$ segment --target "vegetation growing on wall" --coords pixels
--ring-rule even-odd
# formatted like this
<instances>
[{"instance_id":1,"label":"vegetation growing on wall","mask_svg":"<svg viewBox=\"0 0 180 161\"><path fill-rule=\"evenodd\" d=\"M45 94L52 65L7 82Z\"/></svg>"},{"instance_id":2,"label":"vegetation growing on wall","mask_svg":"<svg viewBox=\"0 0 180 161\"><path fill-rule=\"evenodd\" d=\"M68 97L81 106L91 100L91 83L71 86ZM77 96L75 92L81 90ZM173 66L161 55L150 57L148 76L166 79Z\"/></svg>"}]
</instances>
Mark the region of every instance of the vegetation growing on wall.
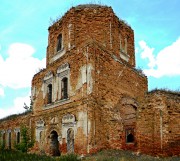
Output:
<instances>
[{"instance_id":1,"label":"vegetation growing on wall","mask_svg":"<svg viewBox=\"0 0 180 161\"><path fill-rule=\"evenodd\" d=\"M180 95L180 89L178 90L172 90L165 88L158 89L156 88L148 92L151 93L160 92L169 94L173 94Z\"/></svg>"},{"instance_id":2,"label":"vegetation growing on wall","mask_svg":"<svg viewBox=\"0 0 180 161\"><path fill-rule=\"evenodd\" d=\"M15 145L15 147L18 151L19 150L23 152L27 152L29 148L33 147L34 143L34 140L31 140L31 136L30 131L26 126L22 125L21 128L21 142Z\"/></svg>"},{"instance_id":3,"label":"vegetation growing on wall","mask_svg":"<svg viewBox=\"0 0 180 161\"><path fill-rule=\"evenodd\" d=\"M0 151L4 150L5 148L5 144L2 139L0 139ZM3 138L2 137L2 133L0 133L0 138Z\"/></svg>"}]
</instances>

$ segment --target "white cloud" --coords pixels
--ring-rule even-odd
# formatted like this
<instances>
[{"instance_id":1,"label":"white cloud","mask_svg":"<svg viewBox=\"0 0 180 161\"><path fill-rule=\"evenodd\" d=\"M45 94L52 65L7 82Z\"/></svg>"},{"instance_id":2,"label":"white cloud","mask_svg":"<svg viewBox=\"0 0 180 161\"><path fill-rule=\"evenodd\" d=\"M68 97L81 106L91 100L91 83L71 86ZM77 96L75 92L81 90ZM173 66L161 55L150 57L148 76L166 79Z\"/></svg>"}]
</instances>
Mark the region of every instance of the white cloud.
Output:
<instances>
[{"instance_id":1,"label":"white cloud","mask_svg":"<svg viewBox=\"0 0 180 161\"><path fill-rule=\"evenodd\" d=\"M29 107L30 103L30 95L27 96L23 97L19 97L15 98L13 106L9 108L4 109L0 108L0 118L3 118L10 115L15 114L21 113L25 111L25 109L23 107L25 102Z\"/></svg>"},{"instance_id":2,"label":"white cloud","mask_svg":"<svg viewBox=\"0 0 180 161\"><path fill-rule=\"evenodd\" d=\"M164 76L175 76L180 75L180 38L175 42L169 46L166 47L157 54L157 56L156 57L153 53L154 49L149 47L144 41L140 41L139 44L140 47L142 52L141 51L141 56L143 59L148 58L149 62L148 66L149 68L150 69L145 69L143 70L146 75L148 76L152 76L158 78Z\"/></svg>"},{"instance_id":3,"label":"white cloud","mask_svg":"<svg viewBox=\"0 0 180 161\"><path fill-rule=\"evenodd\" d=\"M31 81L33 76L37 70L37 69L46 67L45 66L45 58L41 60L32 56L33 55L35 51L33 47L27 44L19 43L13 43L15 44L11 44L8 51L8 56L9 56L5 61L0 55L0 85L4 86L4 87L8 86L8 87L16 89L20 88L29 87L31 86Z\"/></svg>"},{"instance_id":4,"label":"white cloud","mask_svg":"<svg viewBox=\"0 0 180 161\"><path fill-rule=\"evenodd\" d=\"M147 65L151 68L153 68L156 64L155 58L153 54L154 48L151 48L147 46L146 42L142 41L140 41L139 44L142 51L141 56L143 59L148 58L149 60L149 64Z\"/></svg>"}]
</instances>

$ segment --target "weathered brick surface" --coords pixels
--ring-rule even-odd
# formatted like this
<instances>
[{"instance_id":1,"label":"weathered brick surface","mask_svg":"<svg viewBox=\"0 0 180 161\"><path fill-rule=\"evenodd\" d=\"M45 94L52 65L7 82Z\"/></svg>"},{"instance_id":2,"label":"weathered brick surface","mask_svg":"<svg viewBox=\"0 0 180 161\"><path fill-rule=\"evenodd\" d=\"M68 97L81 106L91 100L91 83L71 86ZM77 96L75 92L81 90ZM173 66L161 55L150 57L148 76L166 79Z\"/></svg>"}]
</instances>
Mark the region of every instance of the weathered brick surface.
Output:
<instances>
[{"instance_id":1,"label":"weathered brick surface","mask_svg":"<svg viewBox=\"0 0 180 161\"><path fill-rule=\"evenodd\" d=\"M154 155L159 155L159 154L167 156L178 155L180 154L180 146L179 142L180 138L180 127L178 122L180 121L180 116L179 118L180 110L180 96L179 94L161 91L157 91L159 92L149 93L148 95L139 108L138 113L137 125L138 137L138 148L141 152Z\"/></svg>"},{"instance_id":2,"label":"weathered brick surface","mask_svg":"<svg viewBox=\"0 0 180 161\"><path fill-rule=\"evenodd\" d=\"M32 82L32 90L33 112L29 115L17 118L18 119L4 121L0 123L0 130L14 129L20 126L25 121L31 129L33 137L36 141L34 146L30 152L43 153L54 155L59 152L62 153L74 152L80 154L94 153L102 149L124 149L138 151L154 155L178 155L179 149L175 142L179 142L179 127L177 119L179 115L179 96L175 99L168 94L166 95L147 94L147 77L135 69L134 38L134 33L132 29L115 15L110 7L95 5L82 5L72 8L58 21L49 27L49 32L47 52L46 56L47 60L47 65L45 69L34 75ZM63 86L62 81L65 76L68 81L68 98L62 99L63 93ZM58 36L62 33L62 49L57 51ZM156 105L160 106L162 101L167 108L163 108L162 120L159 111ZM51 99L50 103L48 93L51 90L48 85L52 85ZM161 119L163 127L162 130L167 130L160 133L160 124L158 123ZM8 136L6 131L6 137Z\"/></svg>"},{"instance_id":3,"label":"weathered brick surface","mask_svg":"<svg viewBox=\"0 0 180 161\"><path fill-rule=\"evenodd\" d=\"M11 139L11 148L14 149L14 144L18 143L17 142L17 131L19 131L22 125L26 125L29 129L32 126L31 121L31 119L32 115L30 114L25 114L27 115L23 115L16 117L12 118L9 120L3 120L0 122L0 126L1 134L0 132L1 139L0 137L1 141L0 139L1 147L3 142L5 143L5 148L9 148L9 142ZM11 133L11 137L9 137L9 133ZM3 138L3 134L4 136L4 141Z\"/></svg>"}]
</instances>

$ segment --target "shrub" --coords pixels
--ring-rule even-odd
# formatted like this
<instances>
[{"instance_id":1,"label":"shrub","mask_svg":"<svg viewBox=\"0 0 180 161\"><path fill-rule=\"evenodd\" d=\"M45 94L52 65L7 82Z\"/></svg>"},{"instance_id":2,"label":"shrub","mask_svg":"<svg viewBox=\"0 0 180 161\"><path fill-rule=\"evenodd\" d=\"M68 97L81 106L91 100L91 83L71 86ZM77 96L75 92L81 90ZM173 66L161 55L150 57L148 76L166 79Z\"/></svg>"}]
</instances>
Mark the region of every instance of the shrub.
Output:
<instances>
[{"instance_id":1,"label":"shrub","mask_svg":"<svg viewBox=\"0 0 180 161\"><path fill-rule=\"evenodd\" d=\"M31 137L30 132L28 128L26 126L22 125L21 128L21 134L22 138L20 143L16 144L15 143L15 147L18 151L19 150L23 152L27 152L29 148L33 147L34 143L34 140L31 140Z\"/></svg>"}]
</instances>

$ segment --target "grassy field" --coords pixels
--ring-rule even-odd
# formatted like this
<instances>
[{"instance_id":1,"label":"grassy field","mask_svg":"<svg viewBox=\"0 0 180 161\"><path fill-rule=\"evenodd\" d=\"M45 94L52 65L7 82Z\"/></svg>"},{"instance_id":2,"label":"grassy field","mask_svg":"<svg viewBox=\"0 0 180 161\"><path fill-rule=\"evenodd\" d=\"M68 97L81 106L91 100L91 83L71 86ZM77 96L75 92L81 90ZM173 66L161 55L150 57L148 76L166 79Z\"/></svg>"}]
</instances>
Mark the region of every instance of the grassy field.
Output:
<instances>
[{"instance_id":1,"label":"grassy field","mask_svg":"<svg viewBox=\"0 0 180 161\"><path fill-rule=\"evenodd\" d=\"M112 150L104 150L98 153L85 158L83 159L86 161L180 161L180 157L174 157L164 158L154 157L146 155L141 155L143 154L136 155L136 154L129 151Z\"/></svg>"},{"instance_id":2,"label":"grassy field","mask_svg":"<svg viewBox=\"0 0 180 161\"><path fill-rule=\"evenodd\" d=\"M78 161L77 156L75 155L66 155L58 157L54 157L44 156L41 155L41 156L34 154L28 154L17 151L0 151L0 161Z\"/></svg>"},{"instance_id":3,"label":"grassy field","mask_svg":"<svg viewBox=\"0 0 180 161\"><path fill-rule=\"evenodd\" d=\"M79 160L86 161L180 161L180 157L179 157L159 158L146 155L137 155L129 151L111 150L105 150L96 154L84 157L85 158L78 157L75 155L66 155L58 157L41 156L34 154L29 154L23 153L16 151L0 151L0 161L81 161Z\"/></svg>"}]
</instances>

